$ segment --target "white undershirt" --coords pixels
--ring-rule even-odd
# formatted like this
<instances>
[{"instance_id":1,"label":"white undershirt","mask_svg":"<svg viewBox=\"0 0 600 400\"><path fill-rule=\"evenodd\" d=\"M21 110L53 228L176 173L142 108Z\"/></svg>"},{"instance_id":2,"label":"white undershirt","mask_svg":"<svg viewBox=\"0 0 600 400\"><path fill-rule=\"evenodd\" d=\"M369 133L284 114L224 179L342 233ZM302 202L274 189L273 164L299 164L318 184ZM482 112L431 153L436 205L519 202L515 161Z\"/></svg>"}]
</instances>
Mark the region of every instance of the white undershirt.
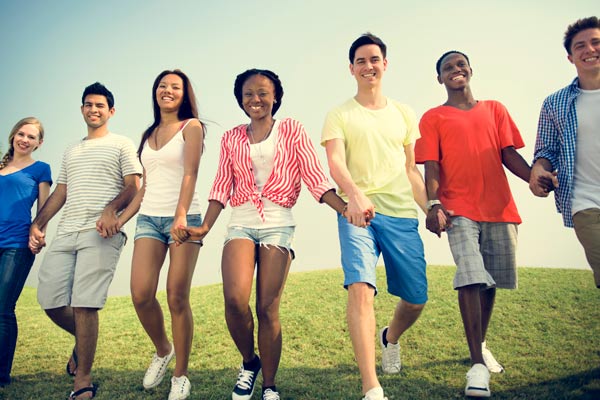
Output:
<instances>
[{"instance_id":1,"label":"white undershirt","mask_svg":"<svg viewBox=\"0 0 600 400\"><path fill-rule=\"evenodd\" d=\"M572 213L573 215L579 211L590 208L600 208L600 90L585 90L581 89L581 94L577 97L576 104L576 110L578 126L576 145L576 153L574 173L574 184L572 198Z\"/></svg>"}]
</instances>

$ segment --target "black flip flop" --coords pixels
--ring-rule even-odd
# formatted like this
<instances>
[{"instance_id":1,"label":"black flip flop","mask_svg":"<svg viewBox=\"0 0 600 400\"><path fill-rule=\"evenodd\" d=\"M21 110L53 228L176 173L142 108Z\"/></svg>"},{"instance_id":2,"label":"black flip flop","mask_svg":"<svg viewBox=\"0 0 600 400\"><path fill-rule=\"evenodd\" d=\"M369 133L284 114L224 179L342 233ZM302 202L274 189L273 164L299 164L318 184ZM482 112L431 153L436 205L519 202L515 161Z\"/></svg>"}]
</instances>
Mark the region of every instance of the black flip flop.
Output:
<instances>
[{"instance_id":1,"label":"black flip flop","mask_svg":"<svg viewBox=\"0 0 600 400\"><path fill-rule=\"evenodd\" d=\"M72 391L67 399L68 400L77 400L78 396L85 393L90 392L92 393L92 397L90 398L94 398L98 389L98 385L94 384L92 384L92 386L82 388L76 391Z\"/></svg>"},{"instance_id":2,"label":"black flip flop","mask_svg":"<svg viewBox=\"0 0 600 400\"><path fill-rule=\"evenodd\" d=\"M73 377L76 376L76 371L78 364L78 360L77 355L75 349L73 349L71 357L68 361L66 365L66 373L69 375ZM75 365L75 369L73 370L70 369L70 364L71 358L72 358Z\"/></svg>"}]
</instances>

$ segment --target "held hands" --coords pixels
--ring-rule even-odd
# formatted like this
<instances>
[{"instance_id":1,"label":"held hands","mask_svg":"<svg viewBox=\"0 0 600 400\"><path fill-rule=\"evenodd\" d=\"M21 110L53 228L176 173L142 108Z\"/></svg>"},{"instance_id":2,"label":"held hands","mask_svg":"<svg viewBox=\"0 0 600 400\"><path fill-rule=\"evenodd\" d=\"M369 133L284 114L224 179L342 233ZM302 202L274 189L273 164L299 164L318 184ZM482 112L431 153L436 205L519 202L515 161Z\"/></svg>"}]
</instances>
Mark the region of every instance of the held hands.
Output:
<instances>
[{"instance_id":1,"label":"held hands","mask_svg":"<svg viewBox=\"0 0 600 400\"><path fill-rule=\"evenodd\" d=\"M428 211L426 219L426 228L430 231L435 234L439 237L441 237L441 233L452 227L450 216L454 215L452 210L446 210L444 206L440 204L434 206Z\"/></svg>"},{"instance_id":2,"label":"held hands","mask_svg":"<svg viewBox=\"0 0 600 400\"><path fill-rule=\"evenodd\" d=\"M175 230L175 235L172 231L172 236L174 239L177 247L186 241L202 241L209 231L209 227L204 224L198 227L187 227L180 224Z\"/></svg>"},{"instance_id":3,"label":"held hands","mask_svg":"<svg viewBox=\"0 0 600 400\"><path fill-rule=\"evenodd\" d=\"M100 217L96 223L96 229L100 236L104 238L109 238L120 232L122 224L117 215L115 211L105 209Z\"/></svg>"},{"instance_id":4,"label":"held hands","mask_svg":"<svg viewBox=\"0 0 600 400\"><path fill-rule=\"evenodd\" d=\"M370 225L370 221L375 217L375 207L366 195L359 191L358 195L351 197L342 216L346 218L348 222L358 227L365 227Z\"/></svg>"},{"instance_id":5,"label":"held hands","mask_svg":"<svg viewBox=\"0 0 600 400\"><path fill-rule=\"evenodd\" d=\"M175 242L176 246L180 245L187 240L189 236L185 230L187 226L187 218L184 214L184 216L175 216L173 223L171 227L170 232L171 236Z\"/></svg>"},{"instance_id":6,"label":"held hands","mask_svg":"<svg viewBox=\"0 0 600 400\"><path fill-rule=\"evenodd\" d=\"M41 231L37 225L33 224L30 227L30 233L28 246L32 253L36 254L40 253L43 247L46 246L45 236L44 232Z\"/></svg>"},{"instance_id":7,"label":"held hands","mask_svg":"<svg viewBox=\"0 0 600 400\"><path fill-rule=\"evenodd\" d=\"M546 197L550 194L548 193L553 190L559 186L557 175L557 171L547 171L543 166L535 163L531 170L529 185L530 189L535 196L542 197Z\"/></svg>"}]
</instances>

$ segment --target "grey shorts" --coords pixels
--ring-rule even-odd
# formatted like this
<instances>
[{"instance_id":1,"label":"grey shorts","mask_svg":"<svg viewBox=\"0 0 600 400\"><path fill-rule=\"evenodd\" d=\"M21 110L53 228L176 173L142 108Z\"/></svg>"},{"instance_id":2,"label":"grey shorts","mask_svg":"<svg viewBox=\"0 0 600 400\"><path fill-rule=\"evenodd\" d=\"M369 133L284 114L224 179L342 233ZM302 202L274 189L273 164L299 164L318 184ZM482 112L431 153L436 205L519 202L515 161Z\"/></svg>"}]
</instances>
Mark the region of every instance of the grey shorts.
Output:
<instances>
[{"instance_id":1,"label":"grey shorts","mask_svg":"<svg viewBox=\"0 0 600 400\"><path fill-rule=\"evenodd\" d=\"M120 254L126 241L126 236L122 232L106 239L102 238L96 230L86 230L56 237L51 244L40 267L38 276L39 280L37 294L39 303L44 310L66 306L92 308L102 308L106 301L108 289L113 278Z\"/></svg>"},{"instance_id":2,"label":"grey shorts","mask_svg":"<svg viewBox=\"0 0 600 400\"><path fill-rule=\"evenodd\" d=\"M447 231L451 251L457 268L453 283L455 289L474 284L480 284L486 287L495 287L509 289L517 288L516 254L517 234L518 228L516 223L486 222L477 222L464 217L452 217L452 228Z\"/></svg>"}]
</instances>

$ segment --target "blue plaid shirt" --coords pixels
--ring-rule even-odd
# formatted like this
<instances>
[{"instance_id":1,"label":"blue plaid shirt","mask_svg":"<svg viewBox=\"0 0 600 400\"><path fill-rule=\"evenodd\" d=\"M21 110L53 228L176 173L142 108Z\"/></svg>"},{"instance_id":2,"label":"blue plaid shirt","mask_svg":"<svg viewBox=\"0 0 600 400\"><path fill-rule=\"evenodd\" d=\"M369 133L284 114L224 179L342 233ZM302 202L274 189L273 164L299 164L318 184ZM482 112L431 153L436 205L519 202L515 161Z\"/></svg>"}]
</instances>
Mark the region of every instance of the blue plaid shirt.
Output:
<instances>
[{"instance_id":1,"label":"blue plaid shirt","mask_svg":"<svg viewBox=\"0 0 600 400\"><path fill-rule=\"evenodd\" d=\"M579 79L575 78L571 84L547 97L543 103L539 119L534 155L534 162L541 157L550 161L552 168L558 171L559 186L555 192L555 201L558 212L562 214L564 225L568 227L573 227L572 212L572 196L574 177L577 131L576 98L581 93L578 85Z\"/></svg>"}]
</instances>

